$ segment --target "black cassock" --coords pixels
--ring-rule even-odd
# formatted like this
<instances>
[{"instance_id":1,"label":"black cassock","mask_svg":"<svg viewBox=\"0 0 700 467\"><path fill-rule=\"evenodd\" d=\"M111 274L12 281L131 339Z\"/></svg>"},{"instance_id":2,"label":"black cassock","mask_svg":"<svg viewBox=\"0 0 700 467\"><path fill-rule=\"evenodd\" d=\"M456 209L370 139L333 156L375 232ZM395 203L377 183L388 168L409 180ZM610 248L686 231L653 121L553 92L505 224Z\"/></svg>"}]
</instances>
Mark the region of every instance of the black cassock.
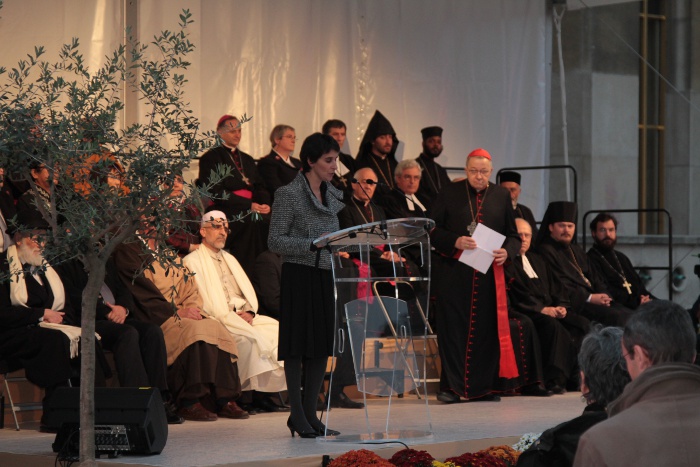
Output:
<instances>
[{"instance_id":1,"label":"black cassock","mask_svg":"<svg viewBox=\"0 0 700 467\"><path fill-rule=\"evenodd\" d=\"M599 322L607 326L623 326L634 311L613 300L611 306L596 305L587 301L589 296L596 293L608 293L608 289L596 272L589 264L588 258L581 248L577 244L563 245L548 236L537 246L537 251L547 263L551 271L560 281L564 289L564 294L570 301L573 312L580 314L592 321Z\"/></svg>"},{"instance_id":2,"label":"black cassock","mask_svg":"<svg viewBox=\"0 0 700 467\"><path fill-rule=\"evenodd\" d=\"M587 252L591 265L605 282L610 296L617 302L631 309L635 309L640 305L641 295L647 295L653 297L645 287L628 257L622 253L613 249L609 250L601 249L595 245ZM623 285L625 281L629 284L630 291Z\"/></svg>"},{"instance_id":3,"label":"black cassock","mask_svg":"<svg viewBox=\"0 0 700 467\"><path fill-rule=\"evenodd\" d=\"M421 167L422 171L420 184L417 193L423 203L425 199L427 203L425 208L430 209L432 203L435 199L442 188L448 186L451 182L446 170L440 164L436 163L434 158L422 154L415 160Z\"/></svg>"},{"instance_id":4,"label":"black cassock","mask_svg":"<svg viewBox=\"0 0 700 467\"><path fill-rule=\"evenodd\" d=\"M228 236L225 249L234 255L249 276L253 274L255 261L258 255L267 249L267 240L269 229L269 215L264 215L262 221L254 222L249 216L240 222L230 222L232 218L251 209L251 203L271 205L271 197L259 173L254 159L249 155L237 149L233 151L225 146L218 146L207 151L199 160L199 171L198 180L201 184L209 183L212 178L212 173L220 166L230 167L231 171L230 175L219 181L211 190L214 197L214 209L220 210L226 214L229 219L231 232ZM253 197L244 196L245 192ZM227 199L223 199L224 195L228 195Z\"/></svg>"},{"instance_id":5,"label":"black cassock","mask_svg":"<svg viewBox=\"0 0 700 467\"><path fill-rule=\"evenodd\" d=\"M441 255L433 266L432 285L437 301L437 332L442 367L441 378L441 390L449 390L468 399L481 397L494 391L498 380L500 351L497 323L496 285L492 266L484 275L456 259L461 252L453 247L457 239L468 234L467 228L474 219L507 237L503 246L508 251L509 257L513 258L519 250L521 242L517 234L509 191L499 186L492 185L478 193L465 181L451 183L435 199L431 214L436 223L431 235L432 244Z\"/></svg>"},{"instance_id":6,"label":"black cassock","mask_svg":"<svg viewBox=\"0 0 700 467\"><path fill-rule=\"evenodd\" d=\"M536 327L541 346L544 375L546 381L563 386L568 378L572 377L576 364L577 355L583 338L590 328L590 322L584 317L570 312L563 318L554 318L540 312L545 307L563 306L569 311L571 306L565 297L560 283L551 273L546 263L536 253L526 252L527 257L538 278L531 278L524 272L522 256L516 257L506 270L509 284L508 293L512 307L530 318Z\"/></svg>"}]
</instances>

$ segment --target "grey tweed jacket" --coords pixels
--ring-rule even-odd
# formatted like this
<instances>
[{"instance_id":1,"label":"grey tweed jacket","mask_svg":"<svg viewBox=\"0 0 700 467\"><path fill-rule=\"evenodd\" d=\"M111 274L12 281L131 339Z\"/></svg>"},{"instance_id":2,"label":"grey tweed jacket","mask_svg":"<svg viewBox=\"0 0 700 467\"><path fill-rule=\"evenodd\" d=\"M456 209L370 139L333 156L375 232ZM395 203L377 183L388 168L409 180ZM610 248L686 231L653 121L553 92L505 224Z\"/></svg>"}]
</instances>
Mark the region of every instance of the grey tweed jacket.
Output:
<instances>
[{"instance_id":1,"label":"grey tweed jacket","mask_svg":"<svg viewBox=\"0 0 700 467\"><path fill-rule=\"evenodd\" d=\"M325 234L339 230L339 223L337 215L345 206L342 201L343 193L325 181L327 187L326 198L328 206L324 206L313 194L301 171L292 182L279 188L275 193L268 242L268 246L271 251L281 254L283 262L287 262L311 266L315 266L317 253L311 250L312 241ZM325 249L320 252L319 267L323 269L331 269L330 253Z\"/></svg>"}]
</instances>

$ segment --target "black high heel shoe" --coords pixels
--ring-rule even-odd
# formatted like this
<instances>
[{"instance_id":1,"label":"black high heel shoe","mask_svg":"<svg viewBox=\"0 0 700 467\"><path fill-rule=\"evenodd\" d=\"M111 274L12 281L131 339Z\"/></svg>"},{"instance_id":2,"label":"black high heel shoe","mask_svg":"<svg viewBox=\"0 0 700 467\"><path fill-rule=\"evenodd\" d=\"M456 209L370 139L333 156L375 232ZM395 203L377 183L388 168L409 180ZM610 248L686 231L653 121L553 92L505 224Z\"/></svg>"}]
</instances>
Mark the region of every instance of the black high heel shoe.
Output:
<instances>
[{"instance_id":1,"label":"black high heel shoe","mask_svg":"<svg viewBox=\"0 0 700 467\"><path fill-rule=\"evenodd\" d=\"M339 431L328 429L323 425L321 425L321 428L317 428L316 431L318 436L337 436L341 434Z\"/></svg>"},{"instance_id":2,"label":"black high heel shoe","mask_svg":"<svg viewBox=\"0 0 700 467\"><path fill-rule=\"evenodd\" d=\"M290 417L287 421L287 425L293 438L295 436L295 432L298 433L300 438L315 438L319 436L318 432L314 430L310 431L301 431L296 428L293 424Z\"/></svg>"}]
</instances>

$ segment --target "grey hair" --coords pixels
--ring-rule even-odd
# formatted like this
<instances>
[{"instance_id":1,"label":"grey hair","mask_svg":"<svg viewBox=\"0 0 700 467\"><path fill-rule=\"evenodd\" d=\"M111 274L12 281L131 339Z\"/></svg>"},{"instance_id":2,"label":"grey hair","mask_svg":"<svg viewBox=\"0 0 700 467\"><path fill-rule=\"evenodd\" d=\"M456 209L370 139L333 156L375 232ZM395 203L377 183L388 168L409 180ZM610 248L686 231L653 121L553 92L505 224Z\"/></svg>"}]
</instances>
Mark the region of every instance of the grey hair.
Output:
<instances>
[{"instance_id":1,"label":"grey hair","mask_svg":"<svg viewBox=\"0 0 700 467\"><path fill-rule=\"evenodd\" d=\"M583 340L578 357L579 367L584 376L588 392L581 395L586 399L588 404L595 402L605 406L617 398L623 391L628 382L630 382L630 377L626 369L625 360L621 349L622 329L618 327L604 327L596 325Z\"/></svg>"},{"instance_id":2,"label":"grey hair","mask_svg":"<svg viewBox=\"0 0 700 467\"><path fill-rule=\"evenodd\" d=\"M295 131L295 129L291 126L283 124L279 124L274 127L270 134L270 141L273 148L276 144L276 140L282 138L287 130Z\"/></svg>"},{"instance_id":3,"label":"grey hair","mask_svg":"<svg viewBox=\"0 0 700 467\"><path fill-rule=\"evenodd\" d=\"M648 357L653 365L666 362L680 362L693 363L696 355L696 336L689 313L682 306L666 300L653 300L640 306L635 314L630 317L626 324L623 337L623 343L628 354L634 355L634 346L638 345L646 351Z\"/></svg>"},{"instance_id":4,"label":"grey hair","mask_svg":"<svg viewBox=\"0 0 700 467\"><path fill-rule=\"evenodd\" d=\"M399 162L394 172L395 177L400 177L406 169L416 168L422 170L420 166L415 160L411 159L406 159L408 160L403 160Z\"/></svg>"}]
</instances>

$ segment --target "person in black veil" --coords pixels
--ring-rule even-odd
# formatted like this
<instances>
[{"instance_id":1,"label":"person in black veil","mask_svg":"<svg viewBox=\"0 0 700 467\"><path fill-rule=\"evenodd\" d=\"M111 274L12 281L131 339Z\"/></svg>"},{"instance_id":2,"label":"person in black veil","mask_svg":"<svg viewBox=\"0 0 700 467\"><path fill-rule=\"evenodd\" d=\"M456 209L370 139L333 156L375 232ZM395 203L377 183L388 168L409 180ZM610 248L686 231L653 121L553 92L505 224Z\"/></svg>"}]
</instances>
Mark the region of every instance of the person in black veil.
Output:
<instances>
[{"instance_id":1,"label":"person in black veil","mask_svg":"<svg viewBox=\"0 0 700 467\"><path fill-rule=\"evenodd\" d=\"M387 118L377 110L368 125L363 138L355 161L356 169L367 167L373 168L378 177L379 185L374 196L375 203L382 206L385 198L395 186L394 173L398 164L395 154L399 142L393 127Z\"/></svg>"}]
</instances>

